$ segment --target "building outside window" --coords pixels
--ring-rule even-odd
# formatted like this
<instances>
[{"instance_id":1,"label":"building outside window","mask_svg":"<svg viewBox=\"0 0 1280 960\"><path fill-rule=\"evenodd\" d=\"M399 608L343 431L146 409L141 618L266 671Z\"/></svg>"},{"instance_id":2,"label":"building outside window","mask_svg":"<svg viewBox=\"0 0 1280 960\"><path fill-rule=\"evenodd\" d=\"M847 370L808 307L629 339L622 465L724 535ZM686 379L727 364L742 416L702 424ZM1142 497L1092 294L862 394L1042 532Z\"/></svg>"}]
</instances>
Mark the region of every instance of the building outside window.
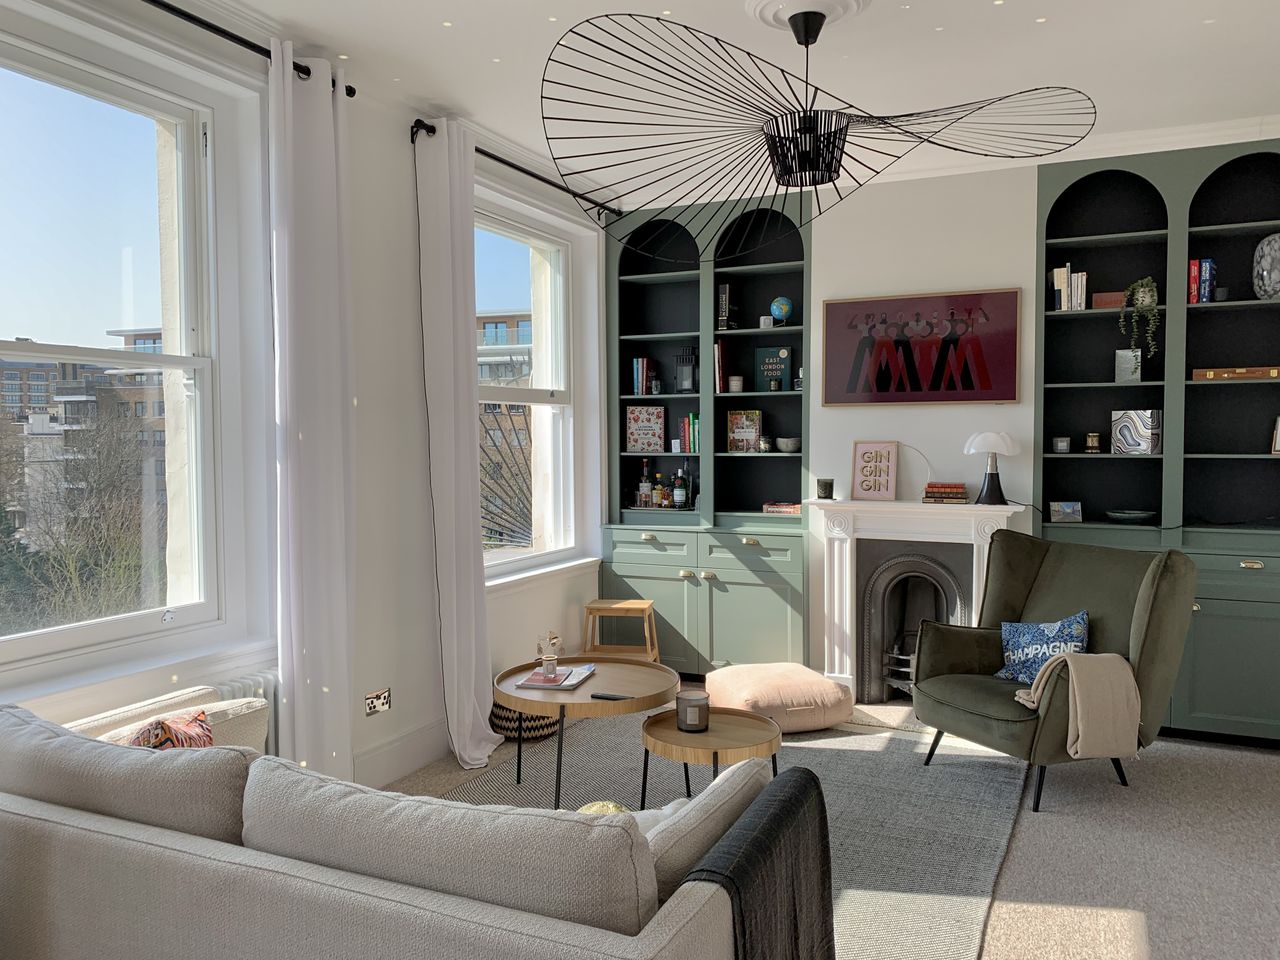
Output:
<instances>
[{"instance_id":1,"label":"building outside window","mask_svg":"<svg viewBox=\"0 0 1280 960\"><path fill-rule=\"evenodd\" d=\"M475 244L480 415L481 534L487 565L518 561L574 546L572 407L569 353L569 308L566 275L569 242L483 210L478 212Z\"/></svg>"}]
</instances>

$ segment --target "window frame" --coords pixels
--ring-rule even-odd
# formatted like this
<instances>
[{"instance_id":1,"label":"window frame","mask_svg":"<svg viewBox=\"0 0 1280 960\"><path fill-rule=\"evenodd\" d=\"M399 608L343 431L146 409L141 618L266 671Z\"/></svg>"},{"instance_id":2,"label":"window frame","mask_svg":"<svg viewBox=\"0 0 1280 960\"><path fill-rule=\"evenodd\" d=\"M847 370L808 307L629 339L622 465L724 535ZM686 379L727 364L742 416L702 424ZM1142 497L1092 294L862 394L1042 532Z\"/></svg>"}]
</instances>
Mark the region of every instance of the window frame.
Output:
<instances>
[{"instance_id":1,"label":"window frame","mask_svg":"<svg viewBox=\"0 0 1280 960\"><path fill-rule=\"evenodd\" d=\"M562 468L563 524L567 526L571 545L530 556L504 559L485 564L485 580L489 587L547 571L600 553L600 525L604 520L604 458L602 436L604 348L603 335L603 246L597 231L581 222L581 211L558 193L543 189L527 178L477 156L475 198L476 226L483 228L485 217L544 242L555 243L567 253L562 262L564 307L564 373L568 390L556 390L556 400L564 402L568 422L562 426L568 452ZM508 404L551 400L548 390L532 390L533 397L521 398L512 390L501 399Z\"/></svg>"},{"instance_id":2,"label":"window frame","mask_svg":"<svg viewBox=\"0 0 1280 960\"><path fill-rule=\"evenodd\" d=\"M0 687L5 699L61 699L91 683L94 693L75 694L82 709L98 695L118 697L132 677L175 668L173 683L219 662L241 672L274 663L272 577L274 494L270 405L271 351L264 127L266 77L196 53L178 55L161 40L113 16L69 2L62 9L18 0L0 10L0 65L128 109L180 122L183 259L180 265L183 318L190 322L179 355L103 349L101 358L118 367L184 367L198 380L192 432L202 451L192 487L198 486L201 601L13 636L0 641ZM2 343L15 358L26 347L41 357L57 352L87 360L97 348Z\"/></svg>"}]
</instances>

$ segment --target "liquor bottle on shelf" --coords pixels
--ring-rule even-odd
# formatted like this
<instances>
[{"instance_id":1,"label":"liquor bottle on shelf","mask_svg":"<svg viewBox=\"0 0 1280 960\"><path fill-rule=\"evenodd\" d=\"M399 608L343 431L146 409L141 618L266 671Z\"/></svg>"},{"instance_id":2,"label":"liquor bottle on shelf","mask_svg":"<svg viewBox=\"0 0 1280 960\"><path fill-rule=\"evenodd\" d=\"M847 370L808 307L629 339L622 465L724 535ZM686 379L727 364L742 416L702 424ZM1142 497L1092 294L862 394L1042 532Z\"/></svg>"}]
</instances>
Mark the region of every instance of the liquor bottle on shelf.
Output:
<instances>
[{"instance_id":1,"label":"liquor bottle on shelf","mask_svg":"<svg viewBox=\"0 0 1280 960\"><path fill-rule=\"evenodd\" d=\"M686 509L687 505L687 487L683 469L677 469L677 473L672 483L672 505L674 509Z\"/></svg>"},{"instance_id":2,"label":"liquor bottle on shelf","mask_svg":"<svg viewBox=\"0 0 1280 960\"><path fill-rule=\"evenodd\" d=\"M642 458L642 476L639 484L637 496L637 506L641 508L647 508L652 506L652 485L648 473L648 458Z\"/></svg>"},{"instance_id":3,"label":"liquor bottle on shelf","mask_svg":"<svg viewBox=\"0 0 1280 960\"><path fill-rule=\"evenodd\" d=\"M663 484L661 472L655 472L655 479L652 490L652 506L656 508L666 507L665 498L666 492Z\"/></svg>"}]
</instances>

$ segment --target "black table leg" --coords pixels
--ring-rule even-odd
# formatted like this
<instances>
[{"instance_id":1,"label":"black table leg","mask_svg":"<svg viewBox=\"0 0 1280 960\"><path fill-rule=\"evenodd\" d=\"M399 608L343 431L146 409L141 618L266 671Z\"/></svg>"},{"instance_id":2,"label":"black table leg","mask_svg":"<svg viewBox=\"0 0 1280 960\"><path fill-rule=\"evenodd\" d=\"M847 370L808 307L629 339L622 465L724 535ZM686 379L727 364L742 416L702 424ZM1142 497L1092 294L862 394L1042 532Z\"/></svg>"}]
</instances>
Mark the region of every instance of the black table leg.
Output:
<instances>
[{"instance_id":1,"label":"black table leg","mask_svg":"<svg viewBox=\"0 0 1280 960\"><path fill-rule=\"evenodd\" d=\"M644 751L642 774L642 788L640 809L645 810L647 799L647 783L649 764L650 752L646 747Z\"/></svg>"},{"instance_id":2,"label":"black table leg","mask_svg":"<svg viewBox=\"0 0 1280 960\"><path fill-rule=\"evenodd\" d=\"M517 757L516 784L522 783L522 758L523 736L523 714L517 711Z\"/></svg>"},{"instance_id":3,"label":"black table leg","mask_svg":"<svg viewBox=\"0 0 1280 960\"><path fill-rule=\"evenodd\" d=\"M691 787L689 767L688 763L683 763L684 771L684 775L686 790L686 797L691 800L692 797L692 792Z\"/></svg>"},{"instance_id":4,"label":"black table leg","mask_svg":"<svg viewBox=\"0 0 1280 960\"><path fill-rule=\"evenodd\" d=\"M773 776L776 778L778 774L777 754L776 753L771 756L772 764L772 768Z\"/></svg>"},{"instance_id":5,"label":"black table leg","mask_svg":"<svg viewBox=\"0 0 1280 960\"><path fill-rule=\"evenodd\" d=\"M712 765L713 767L713 780L718 777L719 764L718 757L718 751L713 751Z\"/></svg>"},{"instance_id":6,"label":"black table leg","mask_svg":"<svg viewBox=\"0 0 1280 960\"><path fill-rule=\"evenodd\" d=\"M561 792L561 775L563 751L563 740L565 713L565 708L562 704L559 710L557 737L557 749L554 800L553 809L559 809Z\"/></svg>"}]
</instances>

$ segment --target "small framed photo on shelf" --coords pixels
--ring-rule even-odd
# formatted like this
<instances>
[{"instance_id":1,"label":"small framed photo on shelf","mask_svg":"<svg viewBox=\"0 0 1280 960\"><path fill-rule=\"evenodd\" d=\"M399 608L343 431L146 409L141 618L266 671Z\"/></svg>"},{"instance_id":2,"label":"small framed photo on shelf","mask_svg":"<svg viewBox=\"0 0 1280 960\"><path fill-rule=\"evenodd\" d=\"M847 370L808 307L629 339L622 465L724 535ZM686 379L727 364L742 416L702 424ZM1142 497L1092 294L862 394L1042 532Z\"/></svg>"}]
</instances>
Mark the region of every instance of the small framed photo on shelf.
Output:
<instances>
[{"instance_id":1,"label":"small framed photo on shelf","mask_svg":"<svg viewBox=\"0 0 1280 960\"><path fill-rule=\"evenodd\" d=\"M855 441L853 455L853 472L851 486L851 498L857 500L896 500L898 445L897 441Z\"/></svg>"},{"instance_id":2,"label":"small framed photo on shelf","mask_svg":"<svg viewBox=\"0 0 1280 960\"><path fill-rule=\"evenodd\" d=\"M1050 523L1078 523L1083 521L1082 502L1078 501L1050 501Z\"/></svg>"}]
</instances>

